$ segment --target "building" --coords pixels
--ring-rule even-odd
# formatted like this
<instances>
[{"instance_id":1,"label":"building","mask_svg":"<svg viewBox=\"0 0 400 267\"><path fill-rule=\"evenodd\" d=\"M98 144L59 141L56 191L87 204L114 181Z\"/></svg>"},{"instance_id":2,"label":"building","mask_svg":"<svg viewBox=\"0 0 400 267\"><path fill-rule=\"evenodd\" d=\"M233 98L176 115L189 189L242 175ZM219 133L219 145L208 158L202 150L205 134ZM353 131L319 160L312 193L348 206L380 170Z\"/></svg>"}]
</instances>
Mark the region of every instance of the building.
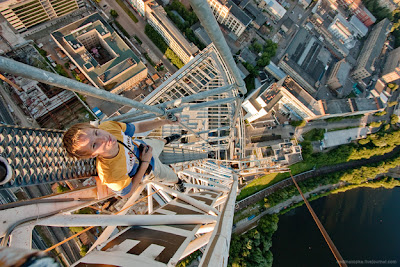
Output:
<instances>
[{"instance_id":1,"label":"building","mask_svg":"<svg viewBox=\"0 0 400 267\"><path fill-rule=\"evenodd\" d=\"M312 96L290 77L287 77L270 85L265 84L257 91L246 98L242 105L247 114L243 117L250 123L255 122L267 118L272 117L274 121L278 120L281 124L289 120L310 120L334 117L342 117L363 114L369 114L383 109L384 105L380 98L355 98L331 100L315 100Z\"/></svg>"},{"instance_id":2,"label":"building","mask_svg":"<svg viewBox=\"0 0 400 267\"><path fill-rule=\"evenodd\" d=\"M262 86L259 93L250 96L243 102L242 106L247 113L244 117L250 123L259 119L271 113L280 114L287 117L288 119L297 120L311 120L325 115L323 109L321 100L316 100L297 83L291 77L286 77L276 83L266 86Z\"/></svg>"},{"instance_id":3,"label":"building","mask_svg":"<svg viewBox=\"0 0 400 267\"><path fill-rule=\"evenodd\" d=\"M400 46L389 53L382 74L382 79L387 83L393 82L394 81L400 79Z\"/></svg>"},{"instance_id":4,"label":"building","mask_svg":"<svg viewBox=\"0 0 400 267\"><path fill-rule=\"evenodd\" d=\"M353 14L367 27L368 27L372 25L376 22L376 18L366 9L361 0L328 0L329 2L333 4L333 6L338 6L338 5L345 9L347 9Z\"/></svg>"},{"instance_id":5,"label":"building","mask_svg":"<svg viewBox=\"0 0 400 267\"><path fill-rule=\"evenodd\" d=\"M129 0L127 1L141 16L145 17L146 11L146 6L148 6L144 3L149 1L137 0Z\"/></svg>"},{"instance_id":6,"label":"building","mask_svg":"<svg viewBox=\"0 0 400 267\"><path fill-rule=\"evenodd\" d=\"M305 10L310 4L311 4L312 0L299 0L298 2L302 5Z\"/></svg>"},{"instance_id":7,"label":"building","mask_svg":"<svg viewBox=\"0 0 400 267\"><path fill-rule=\"evenodd\" d=\"M355 16L353 15L350 19L350 23L353 27L354 33L356 36L357 37L362 37L366 36L368 32L368 28Z\"/></svg>"},{"instance_id":8,"label":"building","mask_svg":"<svg viewBox=\"0 0 400 267\"><path fill-rule=\"evenodd\" d=\"M95 13L80 20L70 24L50 34L55 42L64 52L94 86L116 93L129 89L147 77L147 69L109 24L108 25L99 14Z\"/></svg>"},{"instance_id":9,"label":"building","mask_svg":"<svg viewBox=\"0 0 400 267\"><path fill-rule=\"evenodd\" d=\"M265 66L265 68L264 69L275 78L275 79L280 80L284 78L285 78L286 74L275 64L271 61L269 65Z\"/></svg>"},{"instance_id":10,"label":"building","mask_svg":"<svg viewBox=\"0 0 400 267\"><path fill-rule=\"evenodd\" d=\"M286 13L286 9L280 5L277 1L273 0L263 0L259 3L258 7L262 9L264 9L270 14L275 17L276 20L279 20L283 18L283 17Z\"/></svg>"},{"instance_id":11,"label":"building","mask_svg":"<svg viewBox=\"0 0 400 267\"><path fill-rule=\"evenodd\" d=\"M165 10L160 6L155 6L147 9L146 15L147 20L152 27L160 34L168 45L177 55L181 59L183 63L187 63L198 53L199 49L193 43L189 43L181 33L176 27L169 19L166 14Z\"/></svg>"},{"instance_id":12,"label":"building","mask_svg":"<svg viewBox=\"0 0 400 267\"><path fill-rule=\"evenodd\" d=\"M301 152L301 146L298 145L295 140L285 140L285 142L270 146L274 152L274 157L273 161L278 163L282 165L289 166L303 160Z\"/></svg>"},{"instance_id":13,"label":"building","mask_svg":"<svg viewBox=\"0 0 400 267\"><path fill-rule=\"evenodd\" d=\"M240 5L240 7L253 19L252 24L256 29L260 29L260 27L264 25L267 21L267 18L259 8L248 1L242 1Z\"/></svg>"},{"instance_id":14,"label":"building","mask_svg":"<svg viewBox=\"0 0 400 267\"><path fill-rule=\"evenodd\" d=\"M380 55L387 37L390 32L391 28L391 24L389 20L385 18L385 19L376 24L369 35L360 53L355 70L352 72L352 76L354 79L361 80L370 76L376 71L375 61Z\"/></svg>"},{"instance_id":15,"label":"building","mask_svg":"<svg viewBox=\"0 0 400 267\"><path fill-rule=\"evenodd\" d=\"M331 71L326 83L329 88L333 90L336 90L340 88L345 84L348 77L351 69L351 65L346 62L344 58L334 65L333 69Z\"/></svg>"},{"instance_id":16,"label":"building","mask_svg":"<svg viewBox=\"0 0 400 267\"><path fill-rule=\"evenodd\" d=\"M373 97L378 98L384 103L388 103L387 102L391 96L391 90L387 87L385 82L381 79L378 79L375 83L373 87L370 91L370 93Z\"/></svg>"},{"instance_id":17,"label":"building","mask_svg":"<svg viewBox=\"0 0 400 267\"><path fill-rule=\"evenodd\" d=\"M31 80L20 77L14 77L9 79L16 84L22 89L21 91L14 89L15 94L28 111L33 118L38 121L42 121L55 114L57 110L65 108L67 104L75 99L74 95L71 91L57 89L49 85L40 83L36 81Z\"/></svg>"},{"instance_id":18,"label":"building","mask_svg":"<svg viewBox=\"0 0 400 267\"><path fill-rule=\"evenodd\" d=\"M330 62L332 61L332 53L327 49L325 44L321 42L320 38L312 34L303 28L300 28L286 50L284 55L278 63L278 67L283 71L290 76L303 88L309 93L312 94L316 92L316 88L318 88L321 80L325 74Z\"/></svg>"},{"instance_id":19,"label":"building","mask_svg":"<svg viewBox=\"0 0 400 267\"><path fill-rule=\"evenodd\" d=\"M348 49L350 49L354 47L356 42L354 33L351 25L342 15L338 14L337 14L332 23L329 25L328 30L332 33L334 37L338 39L340 43L341 43Z\"/></svg>"},{"instance_id":20,"label":"building","mask_svg":"<svg viewBox=\"0 0 400 267\"><path fill-rule=\"evenodd\" d=\"M53 19L63 16L76 10L80 7L84 6L83 0L65 0L61 1L41 0L8 0L0 2L0 12L1 14L15 30L21 33L34 26L47 21Z\"/></svg>"},{"instance_id":21,"label":"building","mask_svg":"<svg viewBox=\"0 0 400 267\"><path fill-rule=\"evenodd\" d=\"M238 38L250 24L253 20L237 6L233 1L229 0L207 0L217 21L225 26Z\"/></svg>"}]
</instances>

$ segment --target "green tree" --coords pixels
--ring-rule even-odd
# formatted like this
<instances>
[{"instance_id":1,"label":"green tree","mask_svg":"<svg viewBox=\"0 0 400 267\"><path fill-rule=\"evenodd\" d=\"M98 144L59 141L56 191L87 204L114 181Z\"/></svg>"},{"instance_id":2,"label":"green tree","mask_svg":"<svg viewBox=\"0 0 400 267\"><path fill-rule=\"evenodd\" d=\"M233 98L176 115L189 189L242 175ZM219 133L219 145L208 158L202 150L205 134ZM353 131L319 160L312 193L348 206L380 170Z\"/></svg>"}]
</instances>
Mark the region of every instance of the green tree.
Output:
<instances>
[{"instance_id":1,"label":"green tree","mask_svg":"<svg viewBox=\"0 0 400 267\"><path fill-rule=\"evenodd\" d=\"M259 53L263 51L263 46L259 43L255 41L250 48L257 53Z\"/></svg>"},{"instance_id":2,"label":"green tree","mask_svg":"<svg viewBox=\"0 0 400 267\"><path fill-rule=\"evenodd\" d=\"M399 87L399 85L394 83L389 83L388 85L388 89L389 87L392 91L396 91Z\"/></svg>"},{"instance_id":3,"label":"green tree","mask_svg":"<svg viewBox=\"0 0 400 267\"><path fill-rule=\"evenodd\" d=\"M387 113L384 109L383 111L374 113L373 115L376 116L383 116L387 114Z\"/></svg>"},{"instance_id":4,"label":"green tree","mask_svg":"<svg viewBox=\"0 0 400 267\"><path fill-rule=\"evenodd\" d=\"M304 120L299 120L295 121L297 120L292 120L291 122L290 120L290 124L294 127L303 127L305 126L307 122Z\"/></svg>"},{"instance_id":5,"label":"green tree","mask_svg":"<svg viewBox=\"0 0 400 267\"><path fill-rule=\"evenodd\" d=\"M116 10L112 9L110 10L110 14L114 19L118 17L119 15Z\"/></svg>"},{"instance_id":6,"label":"green tree","mask_svg":"<svg viewBox=\"0 0 400 267\"><path fill-rule=\"evenodd\" d=\"M89 249L87 245L82 245L80 248L80 254L82 257L85 256L88 251L88 249Z\"/></svg>"},{"instance_id":7,"label":"green tree","mask_svg":"<svg viewBox=\"0 0 400 267\"><path fill-rule=\"evenodd\" d=\"M390 101L392 102L388 102L388 107L390 107L394 106L398 104L398 101Z\"/></svg>"},{"instance_id":8,"label":"green tree","mask_svg":"<svg viewBox=\"0 0 400 267\"><path fill-rule=\"evenodd\" d=\"M58 193L62 193L71 190L68 188L69 187L63 186L59 184L56 189L57 194Z\"/></svg>"},{"instance_id":9,"label":"green tree","mask_svg":"<svg viewBox=\"0 0 400 267\"><path fill-rule=\"evenodd\" d=\"M381 126L382 124L382 122L380 121L376 122L372 122L368 125L371 127L376 128Z\"/></svg>"},{"instance_id":10,"label":"green tree","mask_svg":"<svg viewBox=\"0 0 400 267\"><path fill-rule=\"evenodd\" d=\"M358 143L361 145L365 145L369 143L370 141L370 139L366 138L358 140Z\"/></svg>"},{"instance_id":11,"label":"green tree","mask_svg":"<svg viewBox=\"0 0 400 267\"><path fill-rule=\"evenodd\" d=\"M390 124L393 124L391 125L398 123L399 121L399 116L398 116L394 114L392 116L391 114L391 119Z\"/></svg>"}]
</instances>

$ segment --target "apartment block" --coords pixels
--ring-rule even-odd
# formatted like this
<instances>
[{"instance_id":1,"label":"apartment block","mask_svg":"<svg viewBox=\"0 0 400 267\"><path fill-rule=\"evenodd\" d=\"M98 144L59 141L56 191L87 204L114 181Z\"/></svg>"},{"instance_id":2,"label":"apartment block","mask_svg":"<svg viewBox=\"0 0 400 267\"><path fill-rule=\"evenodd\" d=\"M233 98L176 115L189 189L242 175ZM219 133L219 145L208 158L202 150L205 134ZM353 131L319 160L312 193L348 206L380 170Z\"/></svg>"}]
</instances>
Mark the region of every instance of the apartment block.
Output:
<instances>
[{"instance_id":1,"label":"apartment block","mask_svg":"<svg viewBox=\"0 0 400 267\"><path fill-rule=\"evenodd\" d=\"M263 0L259 3L258 7L262 9L264 9L270 14L276 18L274 19L280 20L286 13L286 9L277 2L278 1L272 0Z\"/></svg>"},{"instance_id":2,"label":"apartment block","mask_svg":"<svg viewBox=\"0 0 400 267\"><path fill-rule=\"evenodd\" d=\"M334 117L342 117L355 115L372 113L383 109L384 105L380 98L357 98L329 100L317 100L314 98L296 82L291 77L287 77L270 85L264 85L258 90L243 101L242 106L246 112L244 119L251 123L267 119L271 117L275 120L280 117L284 117L285 121L290 120L310 120Z\"/></svg>"},{"instance_id":3,"label":"apartment block","mask_svg":"<svg viewBox=\"0 0 400 267\"><path fill-rule=\"evenodd\" d=\"M168 18L164 9L160 6L155 6L147 9L146 14L147 20L152 27L160 34L168 45L186 65L198 52L200 50L193 43L189 43L181 33L176 27Z\"/></svg>"},{"instance_id":4,"label":"apartment block","mask_svg":"<svg viewBox=\"0 0 400 267\"><path fill-rule=\"evenodd\" d=\"M70 59L94 86L104 89L113 93L118 93L131 88L142 80L147 77L147 69L109 24L108 25L99 14L95 13L80 20L70 24L51 33L51 35L55 42Z\"/></svg>"},{"instance_id":5,"label":"apartment block","mask_svg":"<svg viewBox=\"0 0 400 267\"><path fill-rule=\"evenodd\" d=\"M384 69L382 73L382 79L387 83L393 82L394 81L400 79L400 46L392 51L388 54L387 61L385 64Z\"/></svg>"},{"instance_id":6,"label":"apartment block","mask_svg":"<svg viewBox=\"0 0 400 267\"><path fill-rule=\"evenodd\" d=\"M275 83L271 84L267 88L260 90L259 95L254 95L243 102L242 106L247 113L244 118L249 122L255 121L273 112L282 114L294 120L311 120L325 115L320 100L316 100L297 83L291 77L286 77Z\"/></svg>"},{"instance_id":7,"label":"apartment block","mask_svg":"<svg viewBox=\"0 0 400 267\"><path fill-rule=\"evenodd\" d=\"M237 6L233 1L229 0L207 0L217 21L221 24L225 25L236 37L239 37L250 24L253 20Z\"/></svg>"},{"instance_id":8,"label":"apartment block","mask_svg":"<svg viewBox=\"0 0 400 267\"><path fill-rule=\"evenodd\" d=\"M53 0L9 0L0 2L0 13L16 31L23 32L32 27L39 24L50 20L67 14L76 10L80 7L84 5L83 0L63 0L59 1Z\"/></svg>"},{"instance_id":9,"label":"apartment block","mask_svg":"<svg viewBox=\"0 0 400 267\"><path fill-rule=\"evenodd\" d=\"M347 9L359 19L364 25L368 27L372 25L376 22L376 19L364 5L363 5L361 0L327 0L334 5L332 6L337 8L338 5L342 7L343 8Z\"/></svg>"},{"instance_id":10,"label":"apartment block","mask_svg":"<svg viewBox=\"0 0 400 267\"><path fill-rule=\"evenodd\" d=\"M338 39L340 43L341 43L348 49L350 49L354 47L356 42L353 28L351 25L342 15L338 14L334 19L334 21L329 25L328 30L332 33L334 37Z\"/></svg>"},{"instance_id":11,"label":"apartment block","mask_svg":"<svg viewBox=\"0 0 400 267\"><path fill-rule=\"evenodd\" d=\"M350 64L349 64L344 60L346 59L341 60L335 64L328 78L326 83L329 88L333 90L337 90L338 89L344 85L349 75L351 68Z\"/></svg>"},{"instance_id":12,"label":"apartment block","mask_svg":"<svg viewBox=\"0 0 400 267\"><path fill-rule=\"evenodd\" d=\"M375 60L378 58L382 51L384 44L391 29L391 23L388 19L384 19L374 26L363 47L357 60L357 64L355 69L352 73L352 76L354 79L361 80L368 77L372 75L375 70Z\"/></svg>"}]
</instances>

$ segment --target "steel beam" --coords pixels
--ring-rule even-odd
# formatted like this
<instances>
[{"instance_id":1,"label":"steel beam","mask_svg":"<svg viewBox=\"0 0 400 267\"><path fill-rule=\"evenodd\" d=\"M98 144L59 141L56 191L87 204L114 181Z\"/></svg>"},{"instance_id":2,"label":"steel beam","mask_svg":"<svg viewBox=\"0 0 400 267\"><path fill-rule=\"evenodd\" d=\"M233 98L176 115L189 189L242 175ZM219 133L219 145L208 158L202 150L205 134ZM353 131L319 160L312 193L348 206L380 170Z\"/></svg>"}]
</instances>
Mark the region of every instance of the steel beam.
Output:
<instances>
[{"instance_id":1,"label":"steel beam","mask_svg":"<svg viewBox=\"0 0 400 267\"><path fill-rule=\"evenodd\" d=\"M165 109L163 108L167 108L171 106L175 106L176 107L184 103L189 103L194 101L203 99L207 97L216 95L231 91L234 87L232 85L228 85L216 89L208 90L191 95L181 98L155 105L153 106L155 107ZM144 112L136 110L135 110L122 115L121 115L106 119L106 121L109 120L127 122L129 122L130 119L140 115Z\"/></svg>"},{"instance_id":2,"label":"steel beam","mask_svg":"<svg viewBox=\"0 0 400 267\"><path fill-rule=\"evenodd\" d=\"M232 75L239 90L244 95L247 91L244 81L241 77L238 67L237 67L230 50L215 18L209 5L207 1L203 0L190 0L191 7L192 7L211 40L219 52L228 69Z\"/></svg>"},{"instance_id":3,"label":"steel beam","mask_svg":"<svg viewBox=\"0 0 400 267\"><path fill-rule=\"evenodd\" d=\"M185 187L188 188L195 188L199 189L208 190L219 192L229 192L229 188L220 188L208 186L195 184L188 183L184 183Z\"/></svg>"},{"instance_id":4,"label":"steel beam","mask_svg":"<svg viewBox=\"0 0 400 267\"><path fill-rule=\"evenodd\" d=\"M180 107L171 109L166 111L166 112L174 114L179 113L186 109L191 110L195 110L204 108L209 107L221 105L230 103L236 100L236 98L231 97L233 98L228 98L210 101L205 102L196 104L182 106ZM125 122L133 122L151 119L159 116L160 115L153 114L149 113L151 114L144 114L128 120L125 120Z\"/></svg>"},{"instance_id":5,"label":"steel beam","mask_svg":"<svg viewBox=\"0 0 400 267\"><path fill-rule=\"evenodd\" d=\"M115 226L152 225L181 224L199 224L216 222L217 218L211 215L126 215L122 216L114 215L100 215L78 214L73 214L69 215L57 215L36 221L36 225L39 225L56 227L99 226Z\"/></svg>"},{"instance_id":6,"label":"steel beam","mask_svg":"<svg viewBox=\"0 0 400 267\"><path fill-rule=\"evenodd\" d=\"M219 211L214 208L199 201L183 193L181 193L168 187L161 183L155 182L152 183L156 184L160 187L166 192L178 198L199 209L212 215L218 215Z\"/></svg>"},{"instance_id":7,"label":"steel beam","mask_svg":"<svg viewBox=\"0 0 400 267\"><path fill-rule=\"evenodd\" d=\"M111 93L105 90L94 87L47 71L18 62L17 61L0 56L0 71L11 73L15 75L27 78L68 90L92 96L97 98L132 107L145 111L154 113L160 116L167 115L165 111L154 106L150 106L116 94Z\"/></svg>"}]
</instances>

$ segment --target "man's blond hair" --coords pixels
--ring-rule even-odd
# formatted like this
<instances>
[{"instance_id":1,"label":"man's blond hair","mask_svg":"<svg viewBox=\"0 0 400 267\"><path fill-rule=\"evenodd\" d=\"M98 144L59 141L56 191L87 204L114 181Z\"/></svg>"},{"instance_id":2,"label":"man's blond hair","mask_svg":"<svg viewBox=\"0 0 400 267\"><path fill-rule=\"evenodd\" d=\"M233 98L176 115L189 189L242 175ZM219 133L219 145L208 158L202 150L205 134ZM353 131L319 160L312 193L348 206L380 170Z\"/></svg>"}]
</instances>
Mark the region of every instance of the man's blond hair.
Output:
<instances>
[{"instance_id":1,"label":"man's blond hair","mask_svg":"<svg viewBox=\"0 0 400 267\"><path fill-rule=\"evenodd\" d=\"M85 129L96 129L98 128L94 126L89 123L78 123L69 128L64 134L62 142L63 142L63 145L66 150L68 155L73 157L82 158L88 158L92 155L89 152L81 149L80 140L81 136L86 135Z\"/></svg>"}]
</instances>

